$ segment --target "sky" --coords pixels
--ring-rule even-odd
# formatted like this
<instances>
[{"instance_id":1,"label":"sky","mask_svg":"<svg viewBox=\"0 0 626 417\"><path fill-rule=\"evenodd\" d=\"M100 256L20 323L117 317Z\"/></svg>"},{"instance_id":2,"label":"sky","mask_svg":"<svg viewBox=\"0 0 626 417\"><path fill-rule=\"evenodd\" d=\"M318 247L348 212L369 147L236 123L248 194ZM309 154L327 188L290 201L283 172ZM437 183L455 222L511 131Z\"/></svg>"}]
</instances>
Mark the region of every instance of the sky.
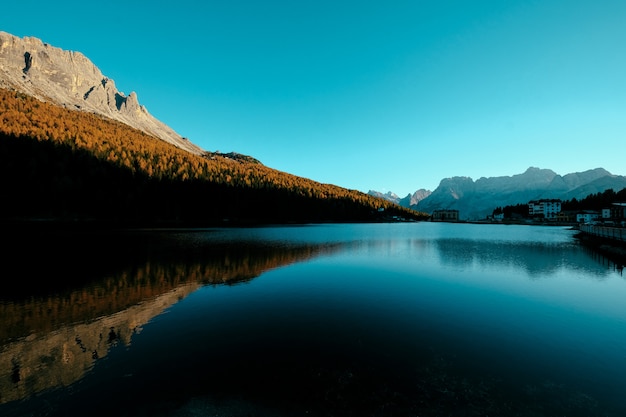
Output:
<instances>
[{"instance_id":1,"label":"sky","mask_svg":"<svg viewBox=\"0 0 626 417\"><path fill-rule=\"evenodd\" d=\"M517 175L532 167L551 169L561 175L602 167L617 175L626 175L626 0L480 0L344 1L336 0L120 1L59 1L4 2L0 16L0 29L19 37L32 36L57 47L84 53L125 95L136 91L139 101L151 114L206 151L235 152L253 156L267 166L324 183L362 191L394 192L402 197L419 189L435 190L442 179L457 176L478 178Z\"/></svg>"}]
</instances>

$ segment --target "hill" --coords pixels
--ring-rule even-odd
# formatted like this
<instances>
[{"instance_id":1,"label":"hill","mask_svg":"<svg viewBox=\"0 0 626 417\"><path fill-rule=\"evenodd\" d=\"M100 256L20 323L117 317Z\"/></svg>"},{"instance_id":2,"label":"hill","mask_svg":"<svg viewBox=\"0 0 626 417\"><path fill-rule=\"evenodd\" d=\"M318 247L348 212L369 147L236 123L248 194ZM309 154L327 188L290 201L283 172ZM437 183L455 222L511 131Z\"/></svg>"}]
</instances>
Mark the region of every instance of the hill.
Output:
<instances>
[{"instance_id":1,"label":"hill","mask_svg":"<svg viewBox=\"0 0 626 417\"><path fill-rule=\"evenodd\" d=\"M4 203L0 208L0 216L4 219L37 219L97 221L122 225L162 226L167 225L206 226L218 224L354 221L380 221L395 216L411 219L423 219L425 215L364 193L314 181L269 168L252 158L236 154L192 153L119 122L96 114L72 110L33 98L23 93L0 89L0 181Z\"/></svg>"},{"instance_id":2,"label":"hill","mask_svg":"<svg viewBox=\"0 0 626 417\"><path fill-rule=\"evenodd\" d=\"M7 219L87 220L120 224L165 225L202 225L242 223L337 221L376 221L396 217L419 219L425 215L357 191L320 183L266 167L255 158L233 152L225 154L205 151L155 118L139 103L136 93L132 92L127 96L86 57L79 52L61 50L33 37L20 38L0 31L0 156L2 162L0 183L5 191L0 216Z\"/></svg>"}]
</instances>

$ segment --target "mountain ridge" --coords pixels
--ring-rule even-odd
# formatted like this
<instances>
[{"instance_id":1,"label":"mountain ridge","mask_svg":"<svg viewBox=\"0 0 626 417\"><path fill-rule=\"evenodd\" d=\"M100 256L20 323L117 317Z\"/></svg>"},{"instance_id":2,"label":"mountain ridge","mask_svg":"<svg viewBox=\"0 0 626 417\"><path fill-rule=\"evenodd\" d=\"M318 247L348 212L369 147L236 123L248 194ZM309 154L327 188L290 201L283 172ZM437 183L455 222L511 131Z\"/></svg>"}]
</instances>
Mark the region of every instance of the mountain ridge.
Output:
<instances>
[{"instance_id":1,"label":"mountain ridge","mask_svg":"<svg viewBox=\"0 0 626 417\"><path fill-rule=\"evenodd\" d=\"M19 92L0 88L0 184L6 204L0 205L0 221L18 225L34 221L41 227L41 220L64 227L84 226L113 227L202 227L218 225L268 224L326 222L382 221L395 218L422 220L426 215L354 190L322 183L270 168L251 158L235 154L207 153L196 155L118 121L88 112L75 111Z\"/></svg>"},{"instance_id":2,"label":"mountain ridge","mask_svg":"<svg viewBox=\"0 0 626 417\"><path fill-rule=\"evenodd\" d=\"M524 204L532 200L547 198L564 200L581 199L589 195L611 189L618 191L626 187L626 176L615 175L603 168L595 168L580 172L569 173L562 176L550 169L544 169L536 167L530 167L523 173L510 176L482 177L475 181L471 177L461 176L451 177L442 179L438 187L415 204L407 203L407 199L398 199L397 203L405 207L431 214L434 210L445 209L459 210L459 218L463 220L475 220L482 219L491 214L494 208L510 205ZM383 195L375 191L370 191L369 195ZM394 194L390 192L383 196L388 199Z\"/></svg>"},{"instance_id":3,"label":"mountain ridge","mask_svg":"<svg viewBox=\"0 0 626 417\"><path fill-rule=\"evenodd\" d=\"M203 154L204 150L179 134L149 113L145 106L140 104L136 92L126 95L118 90L113 80L105 76L95 64L80 52L64 50L50 45L35 37L18 37L0 30L0 88L15 90L43 101L50 102L70 109L91 112L119 121L194 154Z\"/></svg>"}]
</instances>

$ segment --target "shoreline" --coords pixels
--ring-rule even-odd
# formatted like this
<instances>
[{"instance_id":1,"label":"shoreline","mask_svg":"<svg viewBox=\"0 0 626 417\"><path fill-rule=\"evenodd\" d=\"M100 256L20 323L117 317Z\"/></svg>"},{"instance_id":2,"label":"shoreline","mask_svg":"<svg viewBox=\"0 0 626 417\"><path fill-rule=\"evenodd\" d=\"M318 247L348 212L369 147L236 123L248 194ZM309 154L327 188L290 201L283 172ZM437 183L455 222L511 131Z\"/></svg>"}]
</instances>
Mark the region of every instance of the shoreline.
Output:
<instances>
[{"instance_id":1,"label":"shoreline","mask_svg":"<svg viewBox=\"0 0 626 417\"><path fill-rule=\"evenodd\" d=\"M573 235L581 244L598 252L613 262L618 266L622 268L626 265L626 244L616 240L595 236L581 231Z\"/></svg>"}]
</instances>

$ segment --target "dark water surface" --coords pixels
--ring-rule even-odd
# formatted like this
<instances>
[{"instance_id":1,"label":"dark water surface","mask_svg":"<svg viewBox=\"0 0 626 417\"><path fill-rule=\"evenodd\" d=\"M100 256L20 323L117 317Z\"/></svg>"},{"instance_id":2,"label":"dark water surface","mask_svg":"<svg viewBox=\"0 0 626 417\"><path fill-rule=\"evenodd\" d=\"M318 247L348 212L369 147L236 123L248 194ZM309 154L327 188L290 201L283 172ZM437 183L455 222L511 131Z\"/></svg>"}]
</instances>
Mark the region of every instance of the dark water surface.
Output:
<instances>
[{"instance_id":1,"label":"dark water surface","mask_svg":"<svg viewBox=\"0 0 626 417\"><path fill-rule=\"evenodd\" d=\"M568 228L434 223L316 225L283 227L58 234L25 232L13 237L3 257L3 289L0 295L0 416L219 416L626 416L626 284L623 273L602 257L580 246Z\"/></svg>"}]
</instances>

